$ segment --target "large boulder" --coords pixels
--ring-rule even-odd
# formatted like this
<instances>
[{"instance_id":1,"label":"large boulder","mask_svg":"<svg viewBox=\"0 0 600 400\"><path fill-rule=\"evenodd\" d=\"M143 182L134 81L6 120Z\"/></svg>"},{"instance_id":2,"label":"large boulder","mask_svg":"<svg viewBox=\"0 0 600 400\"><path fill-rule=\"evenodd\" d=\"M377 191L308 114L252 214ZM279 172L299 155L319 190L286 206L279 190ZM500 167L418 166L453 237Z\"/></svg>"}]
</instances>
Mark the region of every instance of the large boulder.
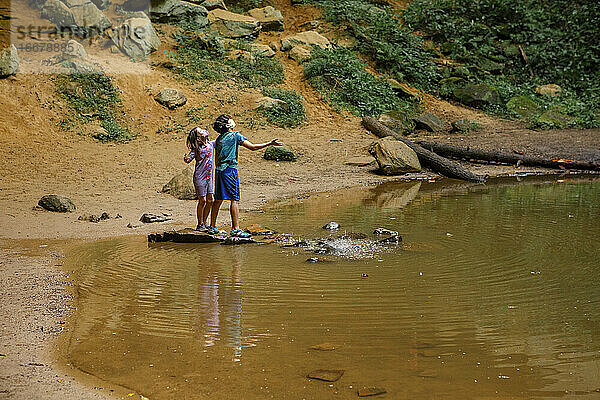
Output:
<instances>
[{"instance_id":1,"label":"large boulder","mask_svg":"<svg viewBox=\"0 0 600 400\"><path fill-rule=\"evenodd\" d=\"M159 47L161 43L149 19L145 17L136 16L125 21L121 26L114 28L108 32L108 35L118 48L129 57L135 60L144 60L148 55Z\"/></svg>"},{"instance_id":2,"label":"large boulder","mask_svg":"<svg viewBox=\"0 0 600 400\"><path fill-rule=\"evenodd\" d=\"M65 50L62 54L62 58L63 60L75 58L82 59L82 60L87 58L87 54L82 44L75 40L71 38L67 43Z\"/></svg>"},{"instance_id":3,"label":"large boulder","mask_svg":"<svg viewBox=\"0 0 600 400\"><path fill-rule=\"evenodd\" d=\"M58 212L73 212L76 208L74 204L68 197L53 194L44 196L38 201L38 205L45 209L49 211Z\"/></svg>"},{"instance_id":4,"label":"large boulder","mask_svg":"<svg viewBox=\"0 0 600 400\"><path fill-rule=\"evenodd\" d=\"M262 31L284 31L284 21L282 13L278 10L271 6L266 6L268 7L252 9L248 11L249 15L259 21L262 27Z\"/></svg>"},{"instance_id":5,"label":"large boulder","mask_svg":"<svg viewBox=\"0 0 600 400\"><path fill-rule=\"evenodd\" d=\"M150 9L150 17L152 21L156 22L172 24L182 23L191 25L195 28L201 28L209 24L207 9L202 6L179 0L166 0L155 3L153 2Z\"/></svg>"},{"instance_id":6,"label":"large boulder","mask_svg":"<svg viewBox=\"0 0 600 400\"><path fill-rule=\"evenodd\" d=\"M282 51L287 51L298 45L305 45L313 47L318 47L324 49L328 49L332 47L332 46L329 40L315 31L306 31L290 36L286 37L281 40L282 45L281 48Z\"/></svg>"},{"instance_id":7,"label":"large boulder","mask_svg":"<svg viewBox=\"0 0 600 400\"><path fill-rule=\"evenodd\" d=\"M276 54L274 50L268 45L262 44L252 43L248 46L250 46L250 51L251 53L261 57L272 57Z\"/></svg>"},{"instance_id":8,"label":"large boulder","mask_svg":"<svg viewBox=\"0 0 600 400\"><path fill-rule=\"evenodd\" d=\"M257 36L261 29L261 26L258 20L249 16L234 13L220 9L216 9L209 12L209 29L214 32L216 32L227 38L239 38L253 36Z\"/></svg>"},{"instance_id":9,"label":"large boulder","mask_svg":"<svg viewBox=\"0 0 600 400\"><path fill-rule=\"evenodd\" d=\"M538 113L539 107L535 101L530 98L526 96L515 96L510 99L506 105L507 110L515 113L521 118L529 119Z\"/></svg>"},{"instance_id":10,"label":"large boulder","mask_svg":"<svg viewBox=\"0 0 600 400\"><path fill-rule=\"evenodd\" d=\"M421 170L421 166L416 154L412 149L402 142L390 137L385 137L372 144L369 150L370 154L375 158L378 164L380 172L385 175L397 175L409 172L417 172Z\"/></svg>"},{"instance_id":11,"label":"large boulder","mask_svg":"<svg viewBox=\"0 0 600 400\"><path fill-rule=\"evenodd\" d=\"M16 74L19 66L19 59L17 50L15 46L11 44L11 46L4 49L0 52L0 78L7 77Z\"/></svg>"},{"instance_id":12,"label":"large boulder","mask_svg":"<svg viewBox=\"0 0 600 400\"><path fill-rule=\"evenodd\" d=\"M546 111L538 118L538 123L550 126L556 128L563 128L570 125L574 122L574 118L561 112L558 108L554 108Z\"/></svg>"},{"instance_id":13,"label":"large boulder","mask_svg":"<svg viewBox=\"0 0 600 400\"><path fill-rule=\"evenodd\" d=\"M47 0L44 4L41 10L41 17L48 20L54 24L61 31L65 29L70 29L76 25L73 13L70 9L66 4L59 0Z\"/></svg>"},{"instance_id":14,"label":"large boulder","mask_svg":"<svg viewBox=\"0 0 600 400\"><path fill-rule=\"evenodd\" d=\"M289 51L288 56L290 58L301 64L311 59L311 47L307 45L296 45Z\"/></svg>"},{"instance_id":15,"label":"large boulder","mask_svg":"<svg viewBox=\"0 0 600 400\"><path fill-rule=\"evenodd\" d=\"M412 119L415 123L417 129L423 129L427 130L431 132L438 132L444 130L444 122L440 118L433 114L429 112L427 112L416 117Z\"/></svg>"},{"instance_id":16,"label":"large boulder","mask_svg":"<svg viewBox=\"0 0 600 400\"><path fill-rule=\"evenodd\" d=\"M166 184L162 187L162 192L169 194L181 200L192 200L197 199L195 188L193 182L194 169L191 167L187 167L180 173L175 176Z\"/></svg>"},{"instance_id":17,"label":"large boulder","mask_svg":"<svg viewBox=\"0 0 600 400\"><path fill-rule=\"evenodd\" d=\"M73 16L74 24L75 24L71 29L76 35L83 37L88 37L97 35L101 35L104 31L112 26L112 24L108 18L100 11L96 5L89 0L63 0L64 4L68 7Z\"/></svg>"},{"instance_id":18,"label":"large boulder","mask_svg":"<svg viewBox=\"0 0 600 400\"><path fill-rule=\"evenodd\" d=\"M175 109L186 104L187 99L184 93L176 89L168 88L164 88L155 96L155 100L162 105L170 109Z\"/></svg>"},{"instance_id":19,"label":"large boulder","mask_svg":"<svg viewBox=\"0 0 600 400\"><path fill-rule=\"evenodd\" d=\"M496 88L487 84L467 84L466 86L457 88L453 91L453 94L456 99L464 104L476 107L492 104L500 104L500 96Z\"/></svg>"},{"instance_id":20,"label":"large boulder","mask_svg":"<svg viewBox=\"0 0 600 400\"><path fill-rule=\"evenodd\" d=\"M268 111L281 109L285 110L289 110L290 107L289 104L282 100L269 97L265 96L258 99L256 103L256 110L261 111Z\"/></svg>"}]
</instances>

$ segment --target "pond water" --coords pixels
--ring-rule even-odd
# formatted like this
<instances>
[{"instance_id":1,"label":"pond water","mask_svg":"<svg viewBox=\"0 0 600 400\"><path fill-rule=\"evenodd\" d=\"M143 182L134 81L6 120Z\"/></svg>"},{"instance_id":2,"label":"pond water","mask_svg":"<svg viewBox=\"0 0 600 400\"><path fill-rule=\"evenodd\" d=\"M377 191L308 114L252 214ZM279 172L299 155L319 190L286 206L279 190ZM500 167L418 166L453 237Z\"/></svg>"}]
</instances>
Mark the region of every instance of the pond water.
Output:
<instances>
[{"instance_id":1,"label":"pond water","mask_svg":"<svg viewBox=\"0 0 600 400\"><path fill-rule=\"evenodd\" d=\"M364 232L371 244L373 228L383 227L399 231L404 240L398 245L370 246L371 250L331 256L331 263L306 263L307 258L316 256L303 249L271 245L224 246L212 244L148 244L144 237L119 238L81 245L71 250L66 264L77 280L78 309L70 324L69 362L84 371L131 389L150 399L357 399L357 388L382 386L388 393L375 398L402 399L600 399L600 181L551 179L543 183L453 187L442 188L430 183L407 183L361 188L278 201L251 221L302 238L334 237L345 232ZM330 383L305 378L308 372L318 369L345 370L340 380ZM337 221L341 228L333 233L320 228L329 221ZM310 348L325 342L336 349L323 351Z\"/></svg>"}]
</instances>

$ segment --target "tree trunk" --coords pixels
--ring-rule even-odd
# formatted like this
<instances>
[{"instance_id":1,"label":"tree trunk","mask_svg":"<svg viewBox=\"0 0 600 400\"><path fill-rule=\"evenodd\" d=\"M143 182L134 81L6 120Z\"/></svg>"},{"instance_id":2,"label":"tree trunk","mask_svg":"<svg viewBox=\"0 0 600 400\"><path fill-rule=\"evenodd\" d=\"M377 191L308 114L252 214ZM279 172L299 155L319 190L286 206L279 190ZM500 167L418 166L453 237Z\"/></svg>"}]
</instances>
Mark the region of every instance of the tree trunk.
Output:
<instances>
[{"instance_id":1,"label":"tree trunk","mask_svg":"<svg viewBox=\"0 0 600 400\"><path fill-rule=\"evenodd\" d=\"M391 136L404 143L414 151L417 155L421 164L430 169L447 177L474 182L485 182L485 177L477 175L465 169L459 164L432 152L416 144L411 142L371 117L362 117L362 123L365 128L380 138Z\"/></svg>"},{"instance_id":2,"label":"tree trunk","mask_svg":"<svg viewBox=\"0 0 600 400\"><path fill-rule=\"evenodd\" d=\"M507 164L559 169L596 170L600 170L600 164L591 162L587 162L568 160L558 158L556 159L548 159L501 152L489 151L480 149L442 144L432 142L418 141L419 145L442 156L457 159L464 159L474 161L489 161Z\"/></svg>"}]
</instances>

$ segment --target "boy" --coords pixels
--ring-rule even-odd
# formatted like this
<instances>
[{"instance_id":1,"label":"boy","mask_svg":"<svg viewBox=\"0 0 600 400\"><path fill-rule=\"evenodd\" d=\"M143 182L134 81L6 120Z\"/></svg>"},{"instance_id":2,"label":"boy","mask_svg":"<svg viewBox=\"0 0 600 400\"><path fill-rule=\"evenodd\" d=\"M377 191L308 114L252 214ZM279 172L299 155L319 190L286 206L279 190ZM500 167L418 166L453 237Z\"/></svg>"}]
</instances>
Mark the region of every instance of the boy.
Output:
<instances>
[{"instance_id":1,"label":"boy","mask_svg":"<svg viewBox=\"0 0 600 400\"><path fill-rule=\"evenodd\" d=\"M277 139L261 144L254 144L249 141L241 134L233 130L235 123L230 115L224 114L218 117L213 125L214 130L220 135L215 142L215 199L212 206L211 219L211 224L207 232L213 235L220 232L216 227L216 221L221 204L225 200L231 201L230 208L231 220L232 228L230 232L231 236L246 238L251 235L239 228L239 203L240 197L239 180L237 171L238 157L238 149L240 145L250 150L258 150L271 145L278 146L283 146Z\"/></svg>"}]
</instances>

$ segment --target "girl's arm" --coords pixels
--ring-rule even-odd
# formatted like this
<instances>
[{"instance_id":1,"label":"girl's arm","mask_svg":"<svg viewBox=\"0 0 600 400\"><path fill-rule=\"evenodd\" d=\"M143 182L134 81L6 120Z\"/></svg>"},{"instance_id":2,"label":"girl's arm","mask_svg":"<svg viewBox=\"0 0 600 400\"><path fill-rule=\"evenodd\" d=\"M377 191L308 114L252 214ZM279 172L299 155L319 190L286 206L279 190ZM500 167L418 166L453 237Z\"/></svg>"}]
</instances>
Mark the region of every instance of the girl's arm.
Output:
<instances>
[{"instance_id":1,"label":"girl's arm","mask_svg":"<svg viewBox=\"0 0 600 400\"><path fill-rule=\"evenodd\" d=\"M188 155L184 156L184 162L186 163L190 163L195 157L195 153L193 149Z\"/></svg>"},{"instance_id":2,"label":"girl's arm","mask_svg":"<svg viewBox=\"0 0 600 400\"><path fill-rule=\"evenodd\" d=\"M247 140L242 141L242 146L250 150L258 150L266 147L271 145L276 146L283 146L283 144L276 139L273 139L272 141L264 143L258 144L254 144Z\"/></svg>"}]
</instances>

